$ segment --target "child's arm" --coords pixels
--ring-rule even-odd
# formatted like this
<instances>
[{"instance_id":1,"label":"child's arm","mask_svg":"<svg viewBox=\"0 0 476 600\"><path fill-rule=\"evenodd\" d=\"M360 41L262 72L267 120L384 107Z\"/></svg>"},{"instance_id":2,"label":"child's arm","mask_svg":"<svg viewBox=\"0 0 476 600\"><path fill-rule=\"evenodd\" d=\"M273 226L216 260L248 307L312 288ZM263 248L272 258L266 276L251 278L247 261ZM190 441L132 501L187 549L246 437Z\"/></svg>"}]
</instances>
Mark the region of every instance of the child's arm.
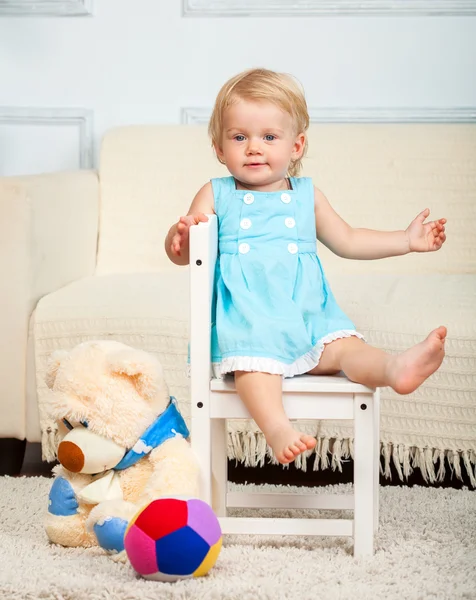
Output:
<instances>
[{"instance_id":1,"label":"child's arm","mask_svg":"<svg viewBox=\"0 0 476 600\"><path fill-rule=\"evenodd\" d=\"M360 228L353 228L348 224L335 212L322 192L315 187L315 210L317 239L339 256L352 259L376 259L402 255L412 252L423 252L439 250L446 239L445 230L446 218L424 224L430 210L426 209L413 220L406 230L394 231L382 231Z\"/></svg>"},{"instance_id":2,"label":"child's arm","mask_svg":"<svg viewBox=\"0 0 476 600\"><path fill-rule=\"evenodd\" d=\"M214 201L212 185L209 181L199 190L194 199L186 216L180 217L179 221L171 227L166 237L165 244L165 249L168 256L171 261L178 265L189 265L189 232L190 226L197 224L201 221L208 221L206 214L214 214Z\"/></svg>"}]
</instances>

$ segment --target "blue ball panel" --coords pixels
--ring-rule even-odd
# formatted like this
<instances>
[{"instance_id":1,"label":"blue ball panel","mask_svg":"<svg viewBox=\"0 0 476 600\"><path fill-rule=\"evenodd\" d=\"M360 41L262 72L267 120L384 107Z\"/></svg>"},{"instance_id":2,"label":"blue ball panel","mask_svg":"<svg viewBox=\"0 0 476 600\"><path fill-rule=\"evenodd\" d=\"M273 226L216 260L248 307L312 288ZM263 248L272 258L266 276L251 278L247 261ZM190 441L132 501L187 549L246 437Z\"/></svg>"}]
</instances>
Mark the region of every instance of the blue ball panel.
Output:
<instances>
[{"instance_id":1,"label":"blue ball panel","mask_svg":"<svg viewBox=\"0 0 476 600\"><path fill-rule=\"evenodd\" d=\"M203 561L211 547L194 530L186 526L161 538L156 541L156 548L158 569L162 573L173 575L180 575L184 576L193 574Z\"/></svg>"}]
</instances>

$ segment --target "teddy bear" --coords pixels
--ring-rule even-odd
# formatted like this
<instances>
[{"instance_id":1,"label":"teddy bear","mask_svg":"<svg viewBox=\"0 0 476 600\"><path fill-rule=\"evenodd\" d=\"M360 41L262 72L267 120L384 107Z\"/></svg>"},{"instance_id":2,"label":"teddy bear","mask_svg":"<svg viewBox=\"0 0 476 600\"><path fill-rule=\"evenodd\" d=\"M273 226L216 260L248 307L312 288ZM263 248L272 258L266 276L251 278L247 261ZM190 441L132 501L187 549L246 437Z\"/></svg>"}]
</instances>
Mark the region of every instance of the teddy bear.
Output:
<instances>
[{"instance_id":1,"label":"teddy bear","mask_svg":"<svg viewBox=\"0 0 476 600\"><path fill-rule=\"evenodd\" d=\"M54 543L70 547L98 545L111 554L124 555L124 535L128 524L141 508L157 498L165 496L199 497L199 464L188 442L189 432L175 401L169 394L160 363L150 354L115 341L98 340L80 343L70 351L55 351L50 358L46 375L46 384L53 392L48 410L58 423L60 441L57 451L58 464L52 469L55 476L50 492L45 527L48 538Z\"/></svg>"}]
</instances>

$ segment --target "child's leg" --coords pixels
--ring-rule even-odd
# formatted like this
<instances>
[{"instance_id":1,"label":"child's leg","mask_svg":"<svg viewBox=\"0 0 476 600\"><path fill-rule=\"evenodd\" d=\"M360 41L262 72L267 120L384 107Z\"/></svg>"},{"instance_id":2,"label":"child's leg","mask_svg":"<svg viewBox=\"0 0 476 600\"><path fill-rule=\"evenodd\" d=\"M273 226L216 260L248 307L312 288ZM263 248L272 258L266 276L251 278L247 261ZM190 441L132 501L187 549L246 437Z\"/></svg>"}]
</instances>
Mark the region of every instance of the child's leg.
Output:
<instances>
[{"instance_id":1,"label":"child's leg","mask_svg":"<svg viewBox=\"0 0 476 600\"><path fill-rule=\"evenodd\" d=\"M390 386L399 394L409 394L419 387L427 378L439 368L444 356L444 345L447 331L445 327L439 327L430 333L428 337L422 342L397 355L391 355L367 344L358 338L354 337L339 339L325 346L319 365L309 372L313 374L325 374L342 370L350 380L372 387L379 387Z\"/></svg>"},{"instance_id":2,"label":"child's leg","mask_svg":"<svg viewBox=\"0 0 476 600\"><path fill-rule=\"evenodd\" d=\"M282 376L258 372L250 372L236 371L235 376L235 383L238 394L258 426L265 436L267 442L272 449L278 461L283 464L289 463L305 450L314 448L317 440L311 436L299 432L293 428L284 411L282 400Z\"/></svg>"}]
</instances>

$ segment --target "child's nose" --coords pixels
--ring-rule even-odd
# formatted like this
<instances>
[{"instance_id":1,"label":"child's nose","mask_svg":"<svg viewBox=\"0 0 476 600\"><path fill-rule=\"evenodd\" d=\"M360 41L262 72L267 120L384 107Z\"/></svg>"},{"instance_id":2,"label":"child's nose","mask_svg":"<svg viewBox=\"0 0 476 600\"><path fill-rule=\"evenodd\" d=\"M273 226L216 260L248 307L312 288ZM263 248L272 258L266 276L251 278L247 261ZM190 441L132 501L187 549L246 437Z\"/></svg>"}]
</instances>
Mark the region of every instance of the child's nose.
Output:
<instances>
[{"instance_id":1,"label":"child's nose","mask_svg":"<svg viewBox=\"0 0 476 600\"><path fill-rule=\"evenodd\" d=\"M261 148L258 142L250 140L250 141L247 148L247 153L250 154L256 154L261 152Z\"/></svg>"}]
</instances>

